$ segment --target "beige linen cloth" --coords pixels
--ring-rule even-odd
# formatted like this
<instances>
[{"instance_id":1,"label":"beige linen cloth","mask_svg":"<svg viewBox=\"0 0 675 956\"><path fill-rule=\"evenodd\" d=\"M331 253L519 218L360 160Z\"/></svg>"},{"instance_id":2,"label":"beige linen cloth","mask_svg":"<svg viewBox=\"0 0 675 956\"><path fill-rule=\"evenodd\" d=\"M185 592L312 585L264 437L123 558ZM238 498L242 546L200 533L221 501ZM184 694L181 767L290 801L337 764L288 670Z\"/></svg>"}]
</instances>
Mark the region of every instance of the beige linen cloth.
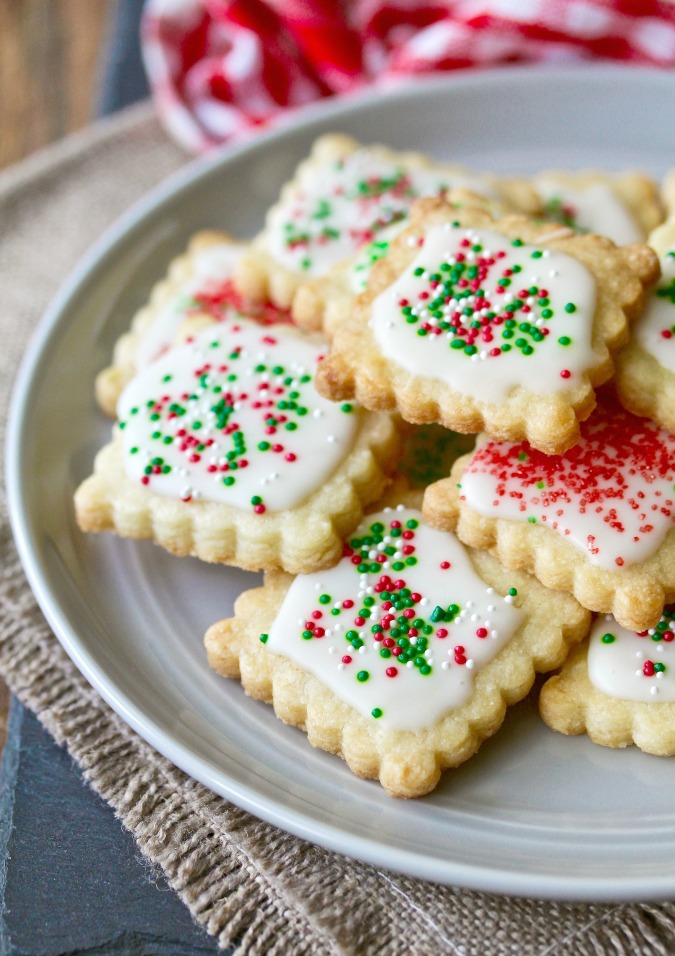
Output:
<instances>
[{"instance_id":1,"label":"beige linen cloth","mask_svg":"<svg viewBox=\"0 0 675 956\"><path fill-rule=\"evenodd\" d=\"M675 904L579 905L501 898L412 879L359 863L301 841L253 818L184 775L128 728L80 676L45 623L26 582L12 543L4 491L0 496L0 669L12 690L77 761L90 785L109 803L148 859L160 867L195 919L224 946L232 945L237 954L405 954L409 956L491 956L497 954L552 956L607 953L673 953L675 949ZM0 271L3 287L0 321L0 438L4 445L7 408L12 381L26 345L40 315L62 280L103 229L135 200L186 160L167 139L145 104L79 134L0 175Z\"/></svg>"}]
</instances>

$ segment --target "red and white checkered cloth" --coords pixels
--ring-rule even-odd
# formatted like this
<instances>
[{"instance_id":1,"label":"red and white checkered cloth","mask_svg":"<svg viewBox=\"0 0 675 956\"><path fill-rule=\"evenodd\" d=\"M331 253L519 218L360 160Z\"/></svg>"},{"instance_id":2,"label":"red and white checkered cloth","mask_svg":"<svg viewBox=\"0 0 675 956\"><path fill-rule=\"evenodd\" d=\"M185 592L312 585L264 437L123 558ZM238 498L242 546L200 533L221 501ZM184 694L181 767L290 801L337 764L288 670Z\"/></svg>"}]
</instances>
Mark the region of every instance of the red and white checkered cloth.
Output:
<instances>
[{"instance_id":1,"label":"red and white checkered cloth","mask_svg":"<svg viewBox=\"0 0 675 956\"><path fill-rule=\"evenodd\" d=\"M225 141L238 139L290 109L324 97L356 91L370 85L390 86L408 76L467 67L487 67L516 62L559 62L597 58L666 67L675 67L675 3L671 0L406 0L190 0L147 0L142 31L144 58L159 115L172 135L192 152L202 152Z\"/></svg>"}]
</instances>

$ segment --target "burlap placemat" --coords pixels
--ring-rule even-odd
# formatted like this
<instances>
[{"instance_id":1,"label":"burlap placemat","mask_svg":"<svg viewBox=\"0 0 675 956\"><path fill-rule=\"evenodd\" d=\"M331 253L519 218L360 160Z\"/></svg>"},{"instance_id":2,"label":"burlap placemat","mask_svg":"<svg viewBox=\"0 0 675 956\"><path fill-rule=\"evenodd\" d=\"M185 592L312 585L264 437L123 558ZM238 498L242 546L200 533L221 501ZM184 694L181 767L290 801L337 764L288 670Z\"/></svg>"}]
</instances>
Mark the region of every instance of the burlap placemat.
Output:
<instances>
[{"instance_id":1,"label":"burlap placemat","mask_svg":"<svg viewBox=\"0 0 675 956\"><path fill-rule=\"evenodd\" d=\"M195 919L224 946L231 945L241 954L409 954L413 956L517 954L521 956L605 953L673 953L675 945L675 904L577 905L500 898L414 880L346 859L283 833L231 805L181 773L129 729L80 676L48 628L27 585L10 536L4 489L0 497L0 545L3 557L0 581L0 669L12 690L77 761L90 785L111 805L147 857L160 867ZM149 108L143 105L79 134L0 176L0 270L3 286L0 326L0 440L4 444L7 407L14 373L40 314L71 267L99 234L128 205L186 160L162 133Z\"/></svg>"}]
</instances>

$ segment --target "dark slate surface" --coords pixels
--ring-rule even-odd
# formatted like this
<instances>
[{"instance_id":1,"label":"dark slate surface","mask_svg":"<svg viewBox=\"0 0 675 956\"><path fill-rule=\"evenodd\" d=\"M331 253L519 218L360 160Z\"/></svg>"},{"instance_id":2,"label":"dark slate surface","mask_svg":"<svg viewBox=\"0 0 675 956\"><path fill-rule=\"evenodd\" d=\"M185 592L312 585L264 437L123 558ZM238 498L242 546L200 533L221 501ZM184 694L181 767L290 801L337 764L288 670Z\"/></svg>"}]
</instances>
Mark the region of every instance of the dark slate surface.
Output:
<instances>
[{"instance_id":1,"label":"dark slate surface","mask_svg":"<svg viewBox=\"0 0 675 956\"><path fill-rule=\"evenodd\" d=\"M149 95L149 87L145 74L138 40L143 0L119 0L113 9L107 46L102 59L97 104L97 113L102 116L108 115Z\"/></svg>"},{"instance_id":2,"label":"dark slate surface","mask_svg":"<svg viewBox=\"0 0 675 956\"><path fill-rule=\"evenodd\" d=\"M93 953L113 956L185 956L218 952L217 943L192 921L187 909L169 887L162 875L143 860L130 834L123 830L110 808L86 785L70 756L53 742L34 716L13 699L8 737L0 773L0 880L4 883L2 920L0 926L0 952L5 956L58 956Z\"/></svg>"}]
</instances>

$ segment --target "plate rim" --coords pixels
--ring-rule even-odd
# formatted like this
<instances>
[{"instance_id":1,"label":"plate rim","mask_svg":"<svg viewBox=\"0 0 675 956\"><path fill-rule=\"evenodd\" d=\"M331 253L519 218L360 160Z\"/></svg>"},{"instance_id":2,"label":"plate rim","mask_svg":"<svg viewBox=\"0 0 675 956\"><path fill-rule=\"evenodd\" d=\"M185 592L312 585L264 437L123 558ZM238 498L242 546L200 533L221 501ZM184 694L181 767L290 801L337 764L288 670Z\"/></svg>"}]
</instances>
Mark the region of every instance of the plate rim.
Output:
<instances>
[{"instance_id":1,"label":"plate rim","mask_svg":"<svg viewBox=\"0 0 675 956\"><path fill-rule=\"evenodd\" d=\"M549 83L560 76L607 81L628 75L664 79L673 87L673 76L654 69L616 67L596 64L582 67L572 64L559 68L508 67L480 72L458 71L449 78L446 73L384 92L375 90L343 101L318 102L293 113L293 117L244 143L218 151L215 155L191 161L161 182L113 222L67 276L34 330L14 384L7 423L5 472L9 518L19 555L35 598L61 644L82 674L119 716L163 756L209 788L271 824L342 854L345 836L342 829L325 822L308 821L301 811L291 812L260 798L254 789L231 780L224 793L222 778L229 776L203 757L197 759L190 749L146 717L139 706L106 679L104 671L68 625L58 599L43 576L22 489L22 434L36 372L82 288L137 228L168 200L189 189L192 184L248 152L254 153L292 136L319 119L344 117L376 102L382 97L407 99L424 91L447 87L451 95L463 95L466 90L488 86L495 81L517 84L546 76ZM663 877L627 878L615 873L602 877L575 877L574 887L561 882L567 878L538 874L521 874L458 862L436 860L398 848L383 858L383 845L375 839L359 841L358 853L349 851L347 855L421 878L504 895L526 895L541 899L599 901L672 899L675 895L675 871L664 887Z\"/></svg>"}]
</instances>

